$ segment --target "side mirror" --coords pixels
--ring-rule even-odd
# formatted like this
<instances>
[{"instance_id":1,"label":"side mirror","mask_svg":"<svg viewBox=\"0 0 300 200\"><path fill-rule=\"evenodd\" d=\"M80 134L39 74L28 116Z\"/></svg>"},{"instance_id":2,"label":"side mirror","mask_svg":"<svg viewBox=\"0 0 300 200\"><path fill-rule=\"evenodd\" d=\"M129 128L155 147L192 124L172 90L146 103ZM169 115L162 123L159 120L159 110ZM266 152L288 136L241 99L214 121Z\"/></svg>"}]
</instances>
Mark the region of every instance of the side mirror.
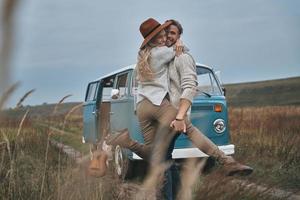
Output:
<instances>
[{"instance_id":1,"label":"side mirror","mask_svg":"<svg viewBox=\"0 0 300 200\"><path fill-rule=\"evenodd\" d=\"M222 87L223 95L226 96L226 91L225 87Z\"/></svg>"},{"instance_id":2,"label":"side mirror","mask_svg":"<svg viewBox=\"0 0 300 200\"><path fill-rule=\"evenodd\" d=\"M119 89L112 89L111 92L111 98L114 99L118 99L120 97L120 93Z\"/></svg>"}]
</instances>

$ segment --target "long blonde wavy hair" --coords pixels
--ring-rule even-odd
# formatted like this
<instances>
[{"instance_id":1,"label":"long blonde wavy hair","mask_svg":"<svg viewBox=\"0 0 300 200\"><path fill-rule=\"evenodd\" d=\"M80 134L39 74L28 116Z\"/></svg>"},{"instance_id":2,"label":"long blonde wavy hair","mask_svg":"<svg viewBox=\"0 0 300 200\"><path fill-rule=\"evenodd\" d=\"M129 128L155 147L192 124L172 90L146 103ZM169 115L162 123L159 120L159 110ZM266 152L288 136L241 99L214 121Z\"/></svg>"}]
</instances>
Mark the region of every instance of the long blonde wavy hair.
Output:
<instances>
[{"instance_id":1,"label":"long blonde wavy hair","mask_svg":"<svg viewBox=\"0 0 300 200\"><path fill-rule=\"evenodd\" d=\"M150 66L150 64L151 52L150 52L152 48L151 45L147 44L143 49L139 50L138 54L137 69L137 79L140 81L145 81L152 80L153 78L153 72Z\"/></svg>"}]
</instances>

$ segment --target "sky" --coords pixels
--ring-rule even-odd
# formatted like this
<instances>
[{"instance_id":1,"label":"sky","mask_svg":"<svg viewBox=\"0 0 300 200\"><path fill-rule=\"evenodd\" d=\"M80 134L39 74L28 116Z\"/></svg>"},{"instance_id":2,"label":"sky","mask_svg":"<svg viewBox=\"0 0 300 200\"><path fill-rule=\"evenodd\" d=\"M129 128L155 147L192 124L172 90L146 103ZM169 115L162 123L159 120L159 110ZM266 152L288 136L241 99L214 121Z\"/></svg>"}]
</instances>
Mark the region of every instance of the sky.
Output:
<instances>
[{"instance_id":1,"label":"sky","mask_svg":"<svg viewBox=\"0 0 300 200\"><path fill-rule=\"evenodd\" d=\"M183 42L189 47L191 53L197 62L211 66L216 70L221 70L222 83L233 83L265 80L300 76L300 0L209 0L167 0L163 1L157 0L148 1L140 0L112 0L108 1L96 0L85 1L81 0L21 0L15 18L15 42L11 63L11 82L21 81L21 85L10 100L9 106L13 106L23 94L32 89L37 90L23 103L33 105L45 103L55 103L68 94L73 94L67 101L83 101L88 82L120 68L135 63L138 49L143 40L139 30L139 25L151 16L161 22L171 18L178 20L182 23L184 30L182 37Z\"/></svg>"}]
</instances>

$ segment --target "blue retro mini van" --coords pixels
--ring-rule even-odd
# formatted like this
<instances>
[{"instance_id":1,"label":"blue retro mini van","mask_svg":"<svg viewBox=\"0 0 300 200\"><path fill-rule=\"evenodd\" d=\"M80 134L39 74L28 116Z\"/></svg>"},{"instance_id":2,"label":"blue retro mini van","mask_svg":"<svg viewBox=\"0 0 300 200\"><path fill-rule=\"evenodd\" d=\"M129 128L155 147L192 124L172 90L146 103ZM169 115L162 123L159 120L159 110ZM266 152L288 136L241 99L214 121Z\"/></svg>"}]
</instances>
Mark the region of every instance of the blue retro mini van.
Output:
<instances>
[{"instance_id":1,"label":"blue retro mini van","mask_svg":"<svg viewBox=\"0 0 300 200\"><path fill-rule=\"evenodd\" d=\"M82 139L83 143L89 143L92 151L103 142L103 138L109 133L113 133L126 128L129 130L131 138L143 143L143 138L139 126L138 120L135 111L135 104L137 88L135 78L135 65L131 65L106 75L89 83L87 87L83 112L83 135ZM190 117L192 124L201 130L209 138L227 155L234 154L234 145L230 143L230 135L228 127L228 117L226 100L225 95L225 89L223 89L219 80L214 70L210 67L201 64L197 64L198 86L198 95L194 98L191 110ZM186 135L182 134L176 139L175 148L172 155L173 159L177 159L195 157L206 157L207 155L202 152L197 148L196 149ZM117 173L120 177L125 175L129 164L132 161L142 159L128 149L123 149L119 146L115 146L114 151L113 162Z\"/></svg>"}]
</instances>

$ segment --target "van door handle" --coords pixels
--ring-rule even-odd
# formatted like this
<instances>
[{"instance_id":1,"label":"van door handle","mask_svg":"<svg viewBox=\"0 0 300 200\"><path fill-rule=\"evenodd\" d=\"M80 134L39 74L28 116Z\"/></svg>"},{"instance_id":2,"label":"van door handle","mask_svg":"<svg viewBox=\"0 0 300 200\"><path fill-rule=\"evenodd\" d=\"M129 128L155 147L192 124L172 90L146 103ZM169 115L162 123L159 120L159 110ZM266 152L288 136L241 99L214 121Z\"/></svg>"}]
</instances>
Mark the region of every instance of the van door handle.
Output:
<instances>
[{"instance_id":1,"label":"van door handle","mask_svg":"<svg viewBox=\"0 0 300 200\"><path fill-rule=\"evenodd\" d=\"M110 112L109 111L110 115L114 114L114 112Z\"/></svg>"}]
</instances>

